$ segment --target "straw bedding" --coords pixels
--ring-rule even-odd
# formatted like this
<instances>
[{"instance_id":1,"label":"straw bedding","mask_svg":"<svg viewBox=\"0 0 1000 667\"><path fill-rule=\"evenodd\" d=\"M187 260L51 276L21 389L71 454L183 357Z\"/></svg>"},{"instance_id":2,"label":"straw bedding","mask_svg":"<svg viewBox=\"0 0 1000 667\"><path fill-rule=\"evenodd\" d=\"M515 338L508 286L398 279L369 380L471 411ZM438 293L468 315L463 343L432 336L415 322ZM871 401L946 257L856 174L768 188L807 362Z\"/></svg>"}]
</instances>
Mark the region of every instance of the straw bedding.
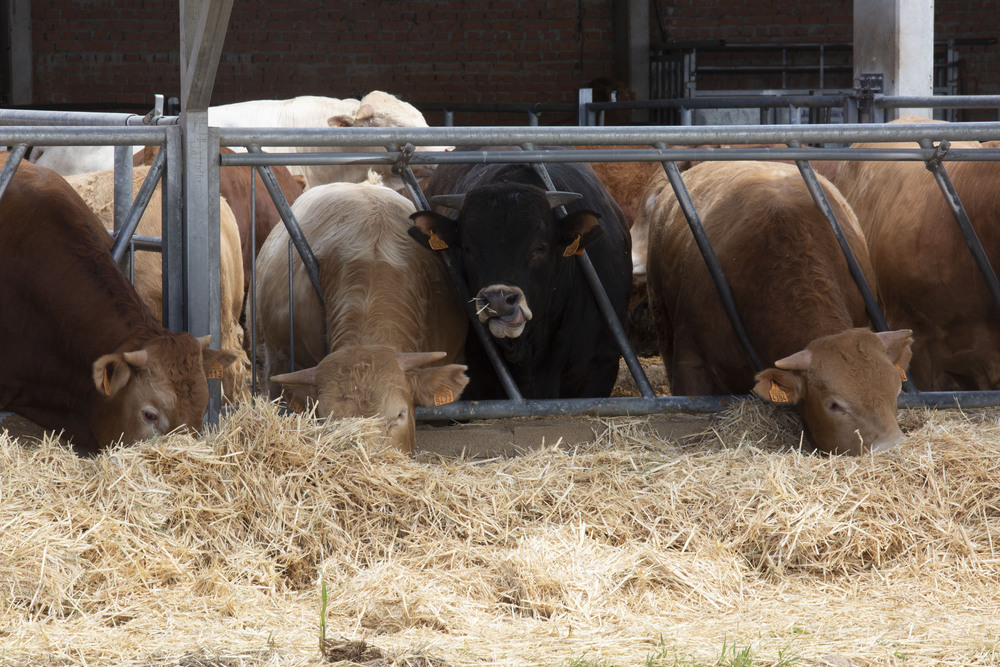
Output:
<instances>
[{"instance_id":1,"label":"straw bedding","mask_svg":"<svg viewBox=\"0 0 1000 667\"><path fill-rule=\"evenodd\" d=\"M219 429L198 438L174 435L82 461L53 440L22 442L0 432L0 664L256 665L364 664L369 665L731 665L749 654L754 665L1000 664L1000 412L905 412L902 421L912 440L898 451L876 457L830 458L800 452L798 423L786 413L749 400L719 418L714 429L685 442L661 442L641 420L614 419L598 443L546 448L518 458L498 460L408 459L378 443L372 421L358 420L322 424L300 415L284 416L260 399L227 416ZM322 614L326 644L320 649Z\"/></svg>"}]
</instances>

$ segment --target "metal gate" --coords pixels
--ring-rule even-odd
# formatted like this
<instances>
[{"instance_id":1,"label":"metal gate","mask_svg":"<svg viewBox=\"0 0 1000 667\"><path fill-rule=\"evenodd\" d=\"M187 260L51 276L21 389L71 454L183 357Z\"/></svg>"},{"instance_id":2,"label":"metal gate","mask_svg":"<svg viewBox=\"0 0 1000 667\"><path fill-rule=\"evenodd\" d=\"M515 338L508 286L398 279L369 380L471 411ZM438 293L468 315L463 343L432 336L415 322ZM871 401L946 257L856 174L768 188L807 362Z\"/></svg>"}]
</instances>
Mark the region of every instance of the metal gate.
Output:
<instances>
[{"instance_id":1,"label":"metal gate","mask_svg":"<svg viewBox=\"0 0 1000 667\"><path fill-rule=\"evenodd\" d=\"M390 165L405 177L411 164L437 164L470 162L662 162L679 198L684 198L683 180L674 163L691 160L796 160L806 183L816 186L808 160L916 160L930 163L961 227L968 220L949 180L944 163L950 160L998 160L1000 150L943 150L939 142L968 139L985 140L1000 136L1000 123L909 124L781 125L761 126L516 128L498 127L458 128L334 128L308 129L242 128L209 129L209 146L246 147L249 152L221 155L216 165L248 165L257 168L274 199L286 225L307 265L311 254L270 171L269 165L362 164ZM165 320L167 327L219 335L219 312L208 298L194 302L182 285L211 276L213 267L193 261L189 249L214 234L218 244L218 211L209 216L211 229L186 229L179 211L186 203L180 198L179 175L184 167L178 126L164 117L157 126L105 128L89 127L0 127L0 143L19 148L25 145L161 145L165 188L163 229ZM506 401L458 402L437 408L419 408L418 420L449 420L557 414L632 415L682 411L709 412L723 409L734 397L655 396L625 336L618 332L620 348L643 396L618 398L527 400L515 393ZM900 406L975 408L1000 405L1000 392L907 392L899 397ZM262 153L269 146L372 146L386 146L385 153ZM517 145L528 149L515 153L487 150L472 154L453 152L413 152L416 146ZM923 148L907 150L893 149L805 148L800 146L882 141L918 142ZM672 145L786 144L789 148L671 149ZM982 255L977 260L988 284L997 282L992 268ZM409 191L420 209L426 205L415 185ZM697 211L688 211L693 232L698 233ZM725 292L725 276L714 270L717 287ZM209 178L218 192L218 169L210 169ZM13 171L5 168L0 178L1 191ZM565 147L561 150L531 151L537 145ZM605 149L575 150L574 145L609 146ZM710 244L702 248L710 267L713 253ZM210 418L218 418L219 403L210 404ZM645 145L648 149L616 149L617 145ZM869 310L876 325L882 321L876 307ZM197 311L207 311L208 332L205 328ZM737 332L741 327L734 309L730 315ZM992 292L1000 309L999 287ZM122 236L115 247L127 243ZM502 378L506 369L496 367Z\"/></svg>"}]
</instances>

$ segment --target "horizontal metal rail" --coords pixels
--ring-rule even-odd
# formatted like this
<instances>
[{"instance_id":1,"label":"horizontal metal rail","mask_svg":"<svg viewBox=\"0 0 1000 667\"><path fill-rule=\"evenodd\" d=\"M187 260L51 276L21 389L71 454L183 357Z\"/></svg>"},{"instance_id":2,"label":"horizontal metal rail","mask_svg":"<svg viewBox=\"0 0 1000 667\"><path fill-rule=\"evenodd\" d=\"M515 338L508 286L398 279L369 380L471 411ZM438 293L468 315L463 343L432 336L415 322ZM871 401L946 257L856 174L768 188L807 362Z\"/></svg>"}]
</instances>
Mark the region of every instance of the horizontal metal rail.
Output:
<instances>
[{"instance_id":1,"label":"horizontal metal rail","mask_svg":"<svg viewBox=\"0 0 1000 667\"><path fill-rule=\"evenodd\" d=\"M811 161L925 161L933 157L934 149L874 148L728 148L575 149L571 148L541 151L489 151L423 152L414 154L409 160L411 164L537 163L576 162L662 162L758 160ZM228 154L221 156L223 165L295 165L394 164L401 152L379 153L262 153L259 158L245 154ZM954 149L944 158L949 161L1000 161L1000 149Z\"/></svg>"},{"instance_id":2,"label":"horizontal metal rail","mask_svg":"<svg viewBox=\"0 0 1000 667\"><path fill-rule=\"evenodd\" d=\"M658 143L690 145L751 144L787 144L790 140L806 144L867 142L917 142L922 139L941 140L991 140L997 137L1000 126L992 122L979 123L797 124L754 126L629 126L560 128L556 127L396 128L325 128L295 129L271 128L220 128L220 144L226 146L258 145L263 146L400 146L410 143L416 146L477 145L651 145ZM416 153L411 162L415 162L422 154Z\"/></svg>"},{"instance_id":3,"label":"horizontal metal rail","mask_svg":"<svg viewBox=\"0 0 1000 667\"><path fill-rule=\"evenodd\" d=\"M433 408L417 407L416 418L422 421L449 421L471 419L493 419L561 415L585 415L601 417L628 416L642 416L667 413L712 413L724 410L742 401L755 399L751 394L743 395L637 397L624 397L589 399L537 399L515 402L498 400L488 401L460 401ZM898 407L904 409L925 407L937 409L982 409L1000 406L1000 391L971 391L967 392L925 392L900 394L897 400Z\"/></svg>"}]
</instances>

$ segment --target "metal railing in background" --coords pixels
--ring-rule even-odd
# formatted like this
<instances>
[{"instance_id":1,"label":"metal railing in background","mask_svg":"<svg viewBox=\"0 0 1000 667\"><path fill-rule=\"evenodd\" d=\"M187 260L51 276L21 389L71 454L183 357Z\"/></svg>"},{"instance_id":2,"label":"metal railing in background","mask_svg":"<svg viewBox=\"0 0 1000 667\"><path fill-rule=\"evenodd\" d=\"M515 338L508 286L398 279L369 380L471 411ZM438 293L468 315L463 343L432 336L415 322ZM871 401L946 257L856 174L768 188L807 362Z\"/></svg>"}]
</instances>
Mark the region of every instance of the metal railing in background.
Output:
<instances>
[{"instance_id":1,"label":"metal railing in background","mask_svg":"<svg viewBox=\"0 0 1000 667\"><path fill-rule=\"evenodd\" d=\"M1000 125L992 123L966 124L890 124L746 126L556 128L365 128L361 130L331 130L227 129L220 132L220 142L228 146L251 143L262 146L349 146L384 145L390 148L386 153L230 154L222 157L223 164L265 165L270 164L347 164L366 163L390 165L403 159L416 164L448 164L477 162L537 163L554 162L613 162L758 159L773 160L896 160L929 161L938 153L934 148L895 149L797 148L801 143L813 144L890 141L936 142L945 139L989 139L1000 133ZM685 411L710 411L722 408L732 397L645 397L624 399L614 398L459 402L447 406L418 409L418 418L429 420L468 419L534 415L581 413L606 415ZM901 396L900 405L942 407L959 405L970 407L1000 404L1000 392L922 392ZM411 144L422 146L459 145L563 145L563 150L527 151L478 151L473 153L413 152ZM651 147L655 144L780 144L793 144L787 148L680 149ZM1000 150L958 150L947 153L945 160L1000 160ZM608 149L573 150L572 145L607 145ZM650 145L650 149L615 149L614 145Z\"/></svg>"},{"instance_id":2,"label":"metal railing in background","mask_svg":"<svg viewBox=\"0 0 1000 667\"><path fill-rule=\"evenodd\" d=\"M441 164L474 162L674 162L694 160L915 160L1000 160L1000 150L951 150L942 155L933 144L964 139L987 140L1000 136L1000 123L922 124L765 125L761 126L627 127L324 128L320 129L225 128L218 131L217 143L227 146L387 146L385 153L234 153L220 156L219 164L261 167L277 164ZM198 243L198 230L183 230L181 189L168 179L179 177L179 171L168 166L180 162L178 127L169 124L159 127L0 126L0 142L23 153L27 145L162 145L169 196L164 197L164 309L184 327L186 309L204 306L183 302L183 280L196 280L202 268L182 261L185 244ZM419 409L421 419L462 419L527 414L644 414L667 411L703 411L717 409L732 399L725 397L644 397L636 399L608 398L534 401L462 402L435 409ZM921 393L900 397L901 405L960 406L1000 405L1000 392ZM413 146L463 145L548 145L558 149L541 151L413 152ZM793 146L858 142L905 141L920 143L925 148L903 149L798 148ZM674 149L664 145L792 144L788 148ZM12 169L0 173L0 191L5 185ZM644 149L618 149L617 145L646 145ZM608 146L576 151L573 145ZM210 170L210 178L218 179L218 170Z\"/></svg>"}]
</instances>

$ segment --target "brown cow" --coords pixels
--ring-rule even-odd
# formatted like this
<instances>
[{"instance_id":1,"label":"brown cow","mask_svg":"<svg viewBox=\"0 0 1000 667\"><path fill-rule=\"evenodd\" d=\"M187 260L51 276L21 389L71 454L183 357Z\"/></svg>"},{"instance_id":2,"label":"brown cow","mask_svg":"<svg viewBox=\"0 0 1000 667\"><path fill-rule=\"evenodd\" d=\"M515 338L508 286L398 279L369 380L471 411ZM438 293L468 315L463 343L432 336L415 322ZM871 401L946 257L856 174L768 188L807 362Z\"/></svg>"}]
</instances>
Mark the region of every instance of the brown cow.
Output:
<instances>
[{"instance_id":1,"label":"brown cow","mask_svg":"<svg viewBox=\"0 0 1000 667\"><path fill-rule=\"evenodd\" d=\"M1000 390L1000 310L994 303L953 216L932 174L919 162L843 162L838 172L836 183L856 211L870 249L873 267L879 282L885 316L890 326L911 328L914 332L911 374L917 387L925 391ZM1000 164L993 162L955 162L945 163L949 175L994 268L1000 264L1000 196L996 193L1000 177ZM917 143L855 143L855 148L917 148ZM951 142L954 148L979 148L979 142ZM906 117L894 122L913 123L922 119Z\"/></svg>"},{"instance_id":2,"label":"brown cow","mask_svg":"<svg viewBox=\"0 0 1000 667\"><path fill-rule=\"evenodd\" d=\"M253 260L273 227L283 222L259 174L255 174L255 196L251 199L250 173L257 170L247 166L226 166L220 168L220 194L231 208L239 230L243 262L244 292L249 291ZM303 191L304 178L292 175L288 168L282 165L271 165L273 174L288 203L292 204ZM150 165L159 150L159 146L148 146L134 156L134 166ZM254 206L255 220L251 225L251 202ZM230 148L222 147L220 153L235 153ZM251 245L251 227L254 232L253 245Z\"/></svg>"},{"instance_id":3,"label":"brown cow","mask_svg":"<svg viewBox=\"0 0 1000 667\"><path fill-rule=\"evenodd\" d=\"M427 368L420 367L435 361L450 362L459 354L465 339L468 321L439 259L413 242L407 233L414 208L408 199L381 184L374 173L366 184L336 183L310 188L296 202L292 209L319 263L325 304L321 304L296 252L294 260L294 363L303 370L287 373L289 367L288 235L283 226L274 230L263 247L257 263L257 313L255 319L264 357L263 363L271 397L276 397L282 384L295 402L307 398L316 401L319 415L341 417L380 416L385 419L387 437L404 452L412 452L415 438L414 402L431 406L456 399L468 382L463 365L451 364Z\"/></svg>"},{"instance_id":4,"label":"brown cow","mask_svg":"<svg viewBox=\"0 0 1000 667\"><path fill-rule=\"evenodd\" d=\"M244 281L239 232L234 215L224 199L220 199L221 305L221 348L237 351L237 362L226 366L223 375L223 392L228 402L237 403L249 397L249 360L243 348L244 332L239 320L244 298ZM112 169L100 172L65 177L96 215L105 229L113 229L113 206L114 174ZM158 253L136 252L134 268L136 289L156 320L162 322L162 260ZM162 228L161 189L158 185L140 221L137 233L146 236L160 236ZM133 169L133 194L137 193L150 168L141 166Z\"/></svg>"},{"instance_id":5,"label":"brown cow","mask_svg":"<svg viewBox=\"0 0 1000 667\"><path fill-rule=\"evenodd\" d=\"M0 357L0 408L16 412L48 429L61 430L80 454L92 454L120 440L128 443L183 427L200 430L208 400L206 372L233 362L234 354L207 349L208 339L169 331L158 324L110 257L106 236L93 214L63 178L50 170L25 162L21 164L0 204Z\"/></svg>"},{"instance_id":6,"label":"brown cow","mask_svg":"<svg viewBox=\"0 0 1000 667\"><path fill-rule=\"evenodd\" d=\"M691 168L684 179L729 282L745 328L762 363L773 366L756 375L724 313L718 294L685 218L665 177L651 184L651 195L657 196L649 224L648 288L661 349L674 395L739 394L750 390L766 400L796 405L814 445L825 452L854 454L888 447L905 439L895 419L897 396L902 386L898 367L905 368L910 356L908 330L876 334L863 327L867 321L864 302L852 279L831 228L810 197L795 166L759 162L711 162ZM864 241L851 209L827 179L819 179L867 278L875 285Z\"/></svg>"}]
</instances>

